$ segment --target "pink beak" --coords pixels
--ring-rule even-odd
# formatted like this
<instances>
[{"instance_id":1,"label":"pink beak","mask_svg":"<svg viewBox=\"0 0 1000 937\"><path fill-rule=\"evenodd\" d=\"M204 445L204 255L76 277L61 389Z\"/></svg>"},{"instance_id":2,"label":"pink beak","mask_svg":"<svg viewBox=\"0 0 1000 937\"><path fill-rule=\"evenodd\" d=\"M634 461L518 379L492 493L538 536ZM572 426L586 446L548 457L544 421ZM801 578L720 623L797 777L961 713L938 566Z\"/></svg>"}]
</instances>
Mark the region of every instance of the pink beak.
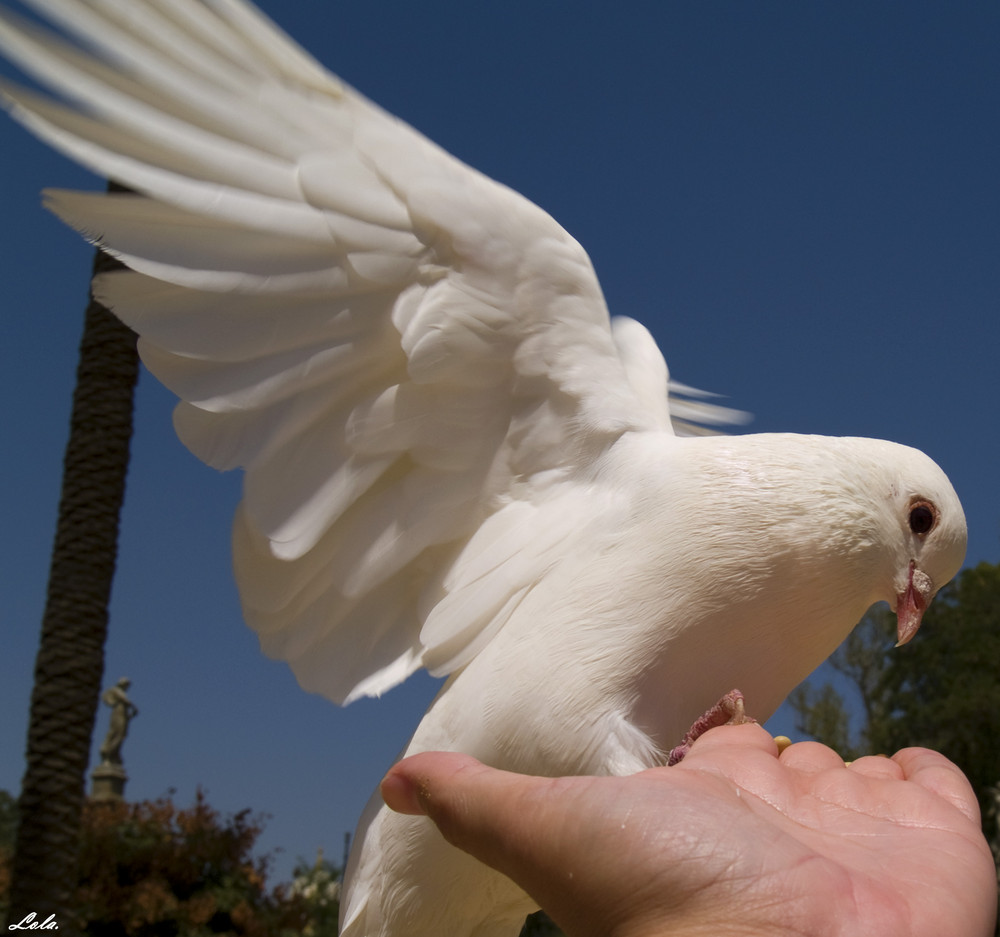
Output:
<instances>
[{"instance_id":1,"label":"pink beak","mask_svg":"<svg viewBox=\"0 0 1000 937\"><path fill-rule=\"evenodd\" d=\"M898 595L896 604L898 647L910 641L919 628L923 614L934 595L933 584L929 576L921 570L916 569L915 561L910 560L909 575L906 589Z\"/></svg>"}]
</instances>

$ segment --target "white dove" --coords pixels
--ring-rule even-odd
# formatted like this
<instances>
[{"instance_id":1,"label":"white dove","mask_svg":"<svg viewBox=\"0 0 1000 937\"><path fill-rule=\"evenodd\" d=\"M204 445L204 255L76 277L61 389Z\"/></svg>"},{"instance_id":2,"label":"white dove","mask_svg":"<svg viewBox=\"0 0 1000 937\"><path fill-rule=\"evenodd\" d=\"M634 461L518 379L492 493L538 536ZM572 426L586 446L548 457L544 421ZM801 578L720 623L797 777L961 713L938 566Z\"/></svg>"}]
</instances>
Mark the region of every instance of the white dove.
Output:
<instances>
[{"instance_id":1,"label":"white dove","mask_svg":"<svg viewBox=\"0 0 1000 937\"><path fill-rule=\"evenodd\" d=\"M768 718L789 691L832 651L872 603L884 599L898 611L900 641L909 640L934 592L957 572L964 556L965 524L960 503L942 471L921 452L884 441L795 435L679 436L679 419L709 421L730 415L703 403L668 399L667 367L647 330L632 320L611 320L586 252L546 212L467 167L338 81L243 0L33 0L31 4L81 42L74 46L5 13L0 38L4 54L69 101L70 107L4 84L5 107L30 130L81 163L135 190L135 196L48 192L47 206L132 268L100 278L95 292L140 335L143 361L180 398L175 421L181 440L217 469L245 468L245 495L234 524L235 567L246 617L268 654L287 660L303 686L341 703L384 692L421 667L449 678L406 749L457 749L509 770L547 775L632 772L660 763L700 713L738 686L755 716ZM503 937L516 934L534 903L512 883L447 845L425 819L390 814L374 797L356 836L342 908L347 937Z\"/></svg>"}]
</instances>

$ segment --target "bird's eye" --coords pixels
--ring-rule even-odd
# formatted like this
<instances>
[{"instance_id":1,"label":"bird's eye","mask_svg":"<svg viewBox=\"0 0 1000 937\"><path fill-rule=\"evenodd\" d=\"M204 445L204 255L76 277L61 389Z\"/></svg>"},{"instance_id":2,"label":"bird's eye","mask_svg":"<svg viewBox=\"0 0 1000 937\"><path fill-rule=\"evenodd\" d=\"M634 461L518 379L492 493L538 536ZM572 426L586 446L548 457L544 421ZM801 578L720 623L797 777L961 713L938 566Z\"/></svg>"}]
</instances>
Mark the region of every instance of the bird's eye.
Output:
<instances>
[{"instance_id":1,"label":"bird's eye","mask_svg":"<svg viewBox=\"0 0 1000 937\"><path fill-rule=\"evenodd\" d=\"M929 532L935 524L936 518L936 514L932 506L925 502L920 502L911 507L909 515L909 527L914 534L923 535Z\"/></svg>"}]
</instances>

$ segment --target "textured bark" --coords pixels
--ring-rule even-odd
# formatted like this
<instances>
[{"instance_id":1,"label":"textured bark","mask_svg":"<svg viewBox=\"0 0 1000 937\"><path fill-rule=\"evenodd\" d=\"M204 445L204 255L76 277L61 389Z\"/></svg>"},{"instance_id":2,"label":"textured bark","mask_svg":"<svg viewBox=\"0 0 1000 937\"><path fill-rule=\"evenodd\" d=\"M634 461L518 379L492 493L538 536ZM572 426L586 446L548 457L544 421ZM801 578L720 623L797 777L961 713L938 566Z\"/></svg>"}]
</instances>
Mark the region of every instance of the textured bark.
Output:
<instances>
[{"instance_id":1,"label":"textured bark","mask_svg":"<svg viewBox=\"0 0 1000 937\"><path fill-rule=\"evenodd\" d=\"M65 462L60 505L30 711L25 772L19 803L20 820L12 867L11 902L7 924L17 923L32 911L40 923L53 913L62 935L80 933L71 902L75 885L81 809L92 734L103 676L109 598L116 561L119 515L124 493L131 438L134 388L138 373L135 334L91 298L86 312ZM95 274L118 264L99 251L94 266Z\"/></svg>"}]
</instances>

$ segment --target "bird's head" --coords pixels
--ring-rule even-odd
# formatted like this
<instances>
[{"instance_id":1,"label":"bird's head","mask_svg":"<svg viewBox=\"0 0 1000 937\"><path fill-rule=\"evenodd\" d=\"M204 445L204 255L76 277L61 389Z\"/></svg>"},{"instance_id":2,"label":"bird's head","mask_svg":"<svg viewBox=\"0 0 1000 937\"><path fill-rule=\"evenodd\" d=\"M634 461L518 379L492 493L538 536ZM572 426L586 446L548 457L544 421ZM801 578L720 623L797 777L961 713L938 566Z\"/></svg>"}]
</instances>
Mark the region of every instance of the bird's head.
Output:
<instances>
[{"instance_id":1,"label":"bird's head","mask_svg":"<svg viewBox=\"0 0 1000 937\"><path fill-rule=\"evenodd\" d=\"M871 474L882 481L875 491L881 499L882 522L879 528L884 556L891 557L891 580L880 584L881 595L896 612L898 645L905 644L917 633L924 612L939 589L956 575L964 559L967 539L965 515L958 497L945 473L924 453L906 446L874 440L846 439L842 443L856 452L860 463L876 464Z\"/></svg>"},{"instance_id":2,"label":"bird's head","mask_svg":"<svg viewBox=\"0 0 1000 937\"><path fill-rule=\"evenodd\" d=\"M890 602L897 615L899 645L907 643L918 630L924 612L938 589L955 576L964 560L967 536L965 516L958 498L946 476L937 466L921 453L915 451L914 467L894 492L894 505L903 545L900 551L893 585L894 601Z\"/></svg>"},{"instance_id":3,"label":"bird's head","mask_svg":"<svg viewBox=\"0 0 1000 937\"><path fill-rule=\"evenodd\" d=\"M722 503L721 522L711 529L725 531L727 520L738 514L744 543L742 566L766 593L774 593L767 576L801 587L790 591L792 605L808 597L827 613L830 640L840 643L845 620L853 624L870 604L885 600L897 614L900 645L912 639L934 594L960 570L966 547L966 524L961 504L947 476L928 456L916 449L883 440L789 434L757 434L692 444L718 455L719 475L706 472L706 480Z\"/></svg>"}]
</instances>

